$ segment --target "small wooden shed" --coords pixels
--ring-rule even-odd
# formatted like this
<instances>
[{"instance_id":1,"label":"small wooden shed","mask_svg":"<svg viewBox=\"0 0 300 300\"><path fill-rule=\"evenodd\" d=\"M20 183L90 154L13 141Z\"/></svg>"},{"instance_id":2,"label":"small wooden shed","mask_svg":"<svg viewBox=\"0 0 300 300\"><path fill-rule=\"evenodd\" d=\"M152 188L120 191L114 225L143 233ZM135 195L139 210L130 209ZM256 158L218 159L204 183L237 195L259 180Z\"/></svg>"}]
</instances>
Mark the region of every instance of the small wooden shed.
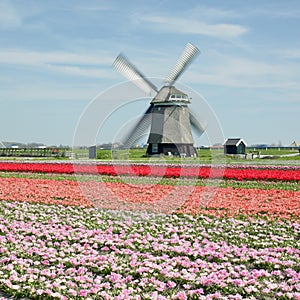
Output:
<instances>
[{"instance_id":1,"label":"small wooden shed","mask_svg":"<svg viewBox=\"0 0 300 300\"><path fill-rule=\"evenodd\" d=\"M244 140L240 138L229 138L225 141L224 146L224 154L246 154L246 148L247 146Z\"/></svg>"},{"instance_id":2,"label":"small wooden shed","mask_svg":"<svg viewBox=\"0 0 300 300\"><path fill-rule=\"evenodd\" d=\"M96 145L94 146L90 146L89 149L89 159L96 159L97 154L96 153L97 150Z\"/></svg>"}]
</instances>

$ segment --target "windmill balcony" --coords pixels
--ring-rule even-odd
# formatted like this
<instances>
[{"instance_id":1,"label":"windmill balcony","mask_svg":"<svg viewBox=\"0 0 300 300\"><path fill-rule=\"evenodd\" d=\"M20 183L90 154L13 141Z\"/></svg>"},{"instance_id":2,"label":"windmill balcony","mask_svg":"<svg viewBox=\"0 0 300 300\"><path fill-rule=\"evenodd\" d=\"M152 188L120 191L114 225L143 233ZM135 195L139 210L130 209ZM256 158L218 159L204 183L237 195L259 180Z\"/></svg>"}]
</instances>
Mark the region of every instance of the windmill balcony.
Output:
<instances>
[{"instance_id":1,"label":"windmill balcony","mask_svg":"<svg viewBox=\"0 0 300 300\"><path fill-rule=\"evenodd\" d=\"M171 94L168 100L171 101L184 101L189 102L188 96L186 95L176 95L172 94L172 96Z\"/></svg>"}]
</instances>

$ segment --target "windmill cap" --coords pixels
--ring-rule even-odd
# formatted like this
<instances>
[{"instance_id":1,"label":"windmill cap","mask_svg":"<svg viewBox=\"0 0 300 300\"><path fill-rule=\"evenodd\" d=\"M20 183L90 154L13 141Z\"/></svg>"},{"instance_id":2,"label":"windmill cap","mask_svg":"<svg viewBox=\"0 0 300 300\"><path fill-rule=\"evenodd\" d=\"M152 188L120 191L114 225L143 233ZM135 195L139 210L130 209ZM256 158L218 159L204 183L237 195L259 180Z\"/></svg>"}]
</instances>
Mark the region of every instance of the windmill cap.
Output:
<instances>
[{"instance_id":1,"label":"windmill cap","mask_svg":"<svg viewBox=\"0 0 300 300\"><path fill-rule=\"evenodd\" d=\"M163 86L156 95L151 102L151 104L162 103L162 102L166 103L173 102L187 104L191 103L188 98L188 95L179 90L173 86Z\"/></svg>"}]
</instances>

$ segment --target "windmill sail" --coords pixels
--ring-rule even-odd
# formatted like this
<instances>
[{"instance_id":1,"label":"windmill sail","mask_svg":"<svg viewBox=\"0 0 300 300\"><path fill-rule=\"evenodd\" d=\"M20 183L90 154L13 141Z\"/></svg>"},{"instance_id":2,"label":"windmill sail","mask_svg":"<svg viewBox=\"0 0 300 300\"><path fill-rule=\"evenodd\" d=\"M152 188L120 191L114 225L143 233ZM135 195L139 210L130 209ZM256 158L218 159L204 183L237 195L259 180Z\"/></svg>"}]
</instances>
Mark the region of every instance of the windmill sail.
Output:
<instances>
[{"instance_id":1,"label":"windmill sail","mask_svg":"<svg viewBox=\"0 0 300 300\"><path fill-rule=\"evenodd\" d=\"M125 137L122 141L123 145L125 148L129 148L136 144L138 141L142 139L146 132L150 129L152 116L151 117L151 113L153 109L153 105L150 105L149 107L142 117L136 123L133 128Z\"/></svg>"},{"instance_id":2,"label":"windmill sail","mask_svg":"<svg viewBox=\"0 0 300 300\"><path fill-rule=\"evenodd\" d=\"M201 123L201 122L198 121L198 120L192 112L190 112L190 122L192 127L198 136L200 137L203 133L205 131L206 125Z\"/></svg>"},{"instance_id":3,"label":"windmill sail","mask_svg":"<svg viewBox=\"0 0 300 300\"><path fill-rule=\"evenodd\" d=\"M123 54L120 54L116 59L113 64L116 70L120 73L126 78L131 81L142 90L148 94L146 95L150 95L153 90L157 92L158 91L156 86L145 77L145 75L140 72Z\"/></svg>"},{"instance_id":4,"label":"windmill sail","mask_svg":"<svg viewBox=\"0 0 300 300\"><path fill-rule=\"evenodd\" d=\"M181 75L187 68L192 62L200 52L198 48L189 42L178 60L168 76L166 77L165 81L168 85L172 85Z\"/></svg>"}]
</instances>

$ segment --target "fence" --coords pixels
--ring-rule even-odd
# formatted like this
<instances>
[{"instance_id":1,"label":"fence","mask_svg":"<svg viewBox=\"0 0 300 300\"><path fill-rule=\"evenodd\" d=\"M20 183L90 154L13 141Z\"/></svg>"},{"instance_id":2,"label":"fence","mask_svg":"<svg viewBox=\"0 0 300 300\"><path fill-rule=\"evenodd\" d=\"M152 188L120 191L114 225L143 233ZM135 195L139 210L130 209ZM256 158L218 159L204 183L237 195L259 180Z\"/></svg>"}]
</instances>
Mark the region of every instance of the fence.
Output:
<instances>
[{"instance_id":1,"label":"fence","mask_svg":"<svg viewBox=\"0 0 300 300\"><path fill-rule=\"evenodd\" d=\"M17 157L47 157L64 156L65 152L64 150L60 150L51 148L0 148L0 156Z\"/></svg>"}]
</instances>

